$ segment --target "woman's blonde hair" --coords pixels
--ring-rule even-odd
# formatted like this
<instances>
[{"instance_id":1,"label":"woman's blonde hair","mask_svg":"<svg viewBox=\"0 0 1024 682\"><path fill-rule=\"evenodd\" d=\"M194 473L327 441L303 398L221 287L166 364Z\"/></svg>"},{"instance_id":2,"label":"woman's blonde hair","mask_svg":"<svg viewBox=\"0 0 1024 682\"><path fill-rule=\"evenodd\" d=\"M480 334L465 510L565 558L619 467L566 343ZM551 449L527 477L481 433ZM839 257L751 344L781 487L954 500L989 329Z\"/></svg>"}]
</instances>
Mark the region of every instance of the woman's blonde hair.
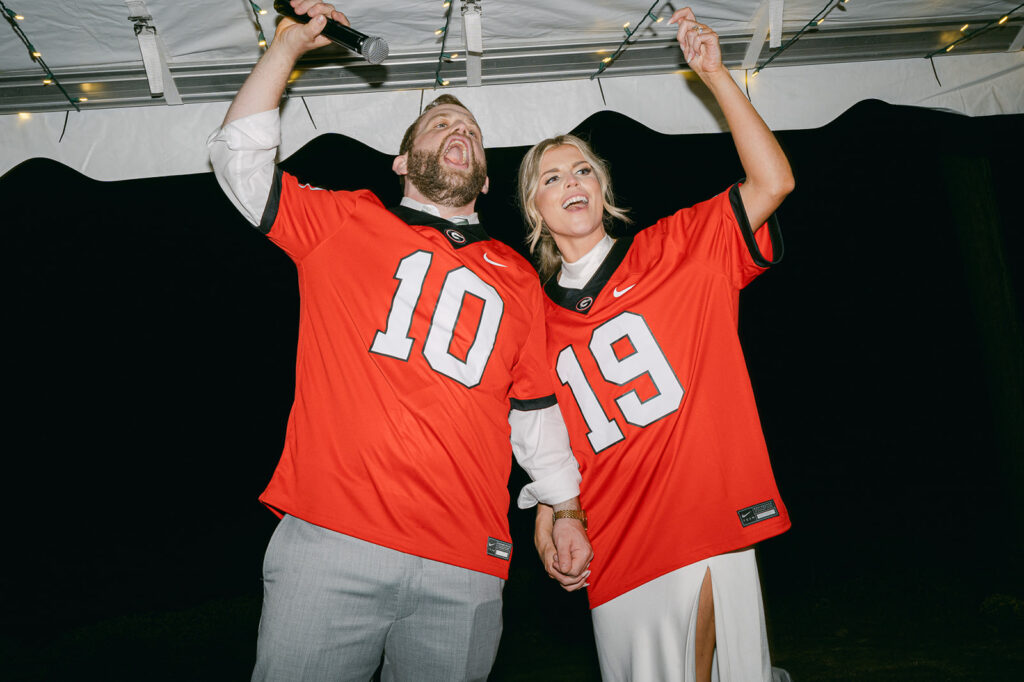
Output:
<instances>
[{"instance_id":1,"label":"woman's blonde hair","mask_svg":"<svg viewBox=\"0 0 1024 682\"><path fill-rule=\"evenodd\" d=\"M606 231L615 219L630 223L625 209L615 206L608 165L592 151L587 142L571 134L563 134L541 141L528 151L519 167L518 190L520 206L527 224L526 242L531 253L535 257L542 281L546 280L560 268L560 253L535 203L535 199L542 171L540 164L545 152L555 147L569 145L577 148L593 169L601 187L603 206L603 220Z\"/></svg>"}]
</instances>

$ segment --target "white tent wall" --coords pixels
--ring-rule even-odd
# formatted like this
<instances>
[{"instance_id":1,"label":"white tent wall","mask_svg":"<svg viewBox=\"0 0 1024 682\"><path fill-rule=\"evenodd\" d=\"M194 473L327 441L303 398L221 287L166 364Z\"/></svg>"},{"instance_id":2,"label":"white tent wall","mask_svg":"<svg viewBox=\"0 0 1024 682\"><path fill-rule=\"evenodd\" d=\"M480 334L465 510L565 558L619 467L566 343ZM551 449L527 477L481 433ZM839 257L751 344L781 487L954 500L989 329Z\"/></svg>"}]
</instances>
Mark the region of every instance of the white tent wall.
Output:
<instances>
[{"instance_id":1,"label":"white tent wall","mask_svg":"<svg viewBox=\"0 0 1024 682\"><path fill-rule=\"evenodd\" d=\"M815 128L827 124L860 100L877 99L893 104L921 106L975 116L1024 113L1024 58L1019 53L946 57L935 61L942 85L936 80L929 62L923 59L772 68L749 80L743 71L733 73L771 128L778 130ZM133 107L74 112L67 116L59 111L0 117L0 176L26 159L41 157L53 159L97 180L114 180L205 172L209 170L205 139L220 123L229 104L218 102L170 107ZM480 120L489 147L522 146L573 127L597 111L614 110L667 135L720 132L726 129L704 90L691 74L665 74L630 78L607 78L600 81L578 80L443 89L464 101ZM296 97L283 104L284 133L280 155L285 158L319 134L341 133L385 153L396 153L402 133L422 105L442 91L412 90L305 98L310 114Z\"/></svg>"},{"instance_id":2,"label":"white tent wall","mask_svg":"<svg viewBox=\"0 0 1024 682\"><path fill-rule=\"evenodd\" d=\"M543 61L558 50L587 55L586 70L600 64L594 45L612 51L624 38L622 24L630 20L635 27L651 6L648 0L562 0L556 8L543 3L482 0L484 54L523 49L536 71L511 78L485 75L482 87L467 87L463 64L445 64L455 87L405 86L397 74L414 62L432 73L442 41L433 32L445 19L440 0L381 3L353 0L342 7L363 31L388 37L393 57L354 85L339 80L367 65L330 47L295 82L283 108L285 134L280 154L285 157L319 134L342 133L386 153L395 153L401 134L423 104L442 92L451 92L470 106L484 127L488 147L520 146L571 128L597 111L614 110L665 134L722 132L724 125L702 86L678 63L678 50L670 51L675 27L649 21L625 56L643 51L664 55L655 69L615 62L599 79L588 78L581 66ZM97 180L113 180L207 172L205 138L218 126L239 82L260 54L249 0L146 2L166 49L166 58L185 104L170 107L160 98L126 96L131 80L146 82L127 4L119 0L101 0L92 3L38 2L22 8L29 14L19 24L73 96L89 91L89 101L73 112L53 87L40 87L41 70L18 39L0 40L0 112L23 100L27 107L0 117L0 176L28 158L51 158ZM978 0L852 0L828 16L833 38L811 33L793 45L817 45L792 64L779 60L755 76L733 58L729 65L771 128L778 130L814 128L828 123L857 102L869 99L957 112L971 116L1024 113L1024 57L1018 36L1024 15L1017 2ZM742 57L749 43L758 48L772 8L782 11L782 35L791 37L828 4L819 0L733 0L689 3ZM998 44L984 52L881 60L884 36L912 36L931 31L939 42L957 40L959 21L978 27L1014 11ZM463 51L464 40L455 0L446 50ZM274 12L258 18L267 36L272 36ZM197 93L191 68L202 72L206 89ZM761 65L773 52L765 40L756 63ZM655 15L665 17L672 11L666 3L656 3Z\"/></svg>"}]
</instances>

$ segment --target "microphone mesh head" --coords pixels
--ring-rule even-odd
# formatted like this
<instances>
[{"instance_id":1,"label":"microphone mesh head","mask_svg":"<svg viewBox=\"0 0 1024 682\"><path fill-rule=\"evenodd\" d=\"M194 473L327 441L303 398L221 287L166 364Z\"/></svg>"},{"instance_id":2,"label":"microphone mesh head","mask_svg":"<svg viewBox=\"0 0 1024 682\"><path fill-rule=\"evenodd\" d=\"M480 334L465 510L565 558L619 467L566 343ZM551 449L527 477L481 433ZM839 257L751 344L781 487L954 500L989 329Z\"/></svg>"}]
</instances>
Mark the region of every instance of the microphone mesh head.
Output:
<instances>
[{"instance_id":1,"label":"microphone mesh head","mask_svg":"<svg viewBox=\"0 0 1024 682\"><path fill-rule=\"evenodd\" d=\"M369 64L380 64L389 54L389 48L387 42L379 37L370 36L363 42L361 53Z\"/></svg>"}]
</instances>

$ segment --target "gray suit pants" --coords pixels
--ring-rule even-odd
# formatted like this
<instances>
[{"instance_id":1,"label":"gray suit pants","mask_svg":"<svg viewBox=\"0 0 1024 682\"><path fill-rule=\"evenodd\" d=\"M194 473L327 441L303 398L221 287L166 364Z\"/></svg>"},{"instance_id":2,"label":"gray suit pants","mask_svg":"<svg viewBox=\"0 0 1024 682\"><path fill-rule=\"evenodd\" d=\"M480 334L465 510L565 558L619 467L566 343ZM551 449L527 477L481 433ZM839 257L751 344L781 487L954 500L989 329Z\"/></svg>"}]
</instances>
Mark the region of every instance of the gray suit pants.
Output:
<instances>
[{"instance_id":1,"label":"gray suit pants","mask_svg":"<svg viewBox=\"0 0 1024 682\"><path fill-rule=\"evenodd\" d=\"M307 523L290 515L284 517L270 540L264 562L264 596L253 681L294 681L367 682L383 660L382 681L450 682L461 680L486 680L496 654L501 632L501 594L504 583L500 578L399 552Z\"/></svg>"}]
</instances>

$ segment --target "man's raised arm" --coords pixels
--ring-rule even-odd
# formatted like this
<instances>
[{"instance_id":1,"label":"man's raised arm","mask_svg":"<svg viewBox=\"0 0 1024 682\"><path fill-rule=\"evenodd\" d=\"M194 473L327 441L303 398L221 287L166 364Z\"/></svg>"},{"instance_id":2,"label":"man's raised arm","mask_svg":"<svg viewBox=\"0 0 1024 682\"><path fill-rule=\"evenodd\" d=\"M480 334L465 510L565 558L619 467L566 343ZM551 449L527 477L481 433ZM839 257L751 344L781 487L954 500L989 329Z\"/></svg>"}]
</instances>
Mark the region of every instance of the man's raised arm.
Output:
<instances>
[{"instance_id":1,"label":"man's raised arm","mask_svg":"<svg viewBox=\"0 0 1024 682\"><path fill-rule=\"evenodd\" d=\"M332 5L308 0L291 0L297 14L308 14L314 18L302 25L289 18L281 18L271 45L255 66L232 102L221 127L210 136L208 143L212 165L219 184L232 203L253 225L266 229L262 224L273 181L277 149L280 143L280 123L277 108L295 63L305 52L327 45L330 41L320 35L328 16L346 25L348 21L343 13L335 11Z\"/></svg>"},{"instance_id":2,"label":"man's raised arm","mask_svg":"<svg viewBox=\"0 0 1024 682\"><path fill-rule=\"evenodd\" d=\"M300 24L289 18L282 16L270 46L258 62L235 97L223 121L224 125L243 117L277 108L292 70L300 57L308 51L329 45L330 41L320 34L326 23L327 16L347 26L349 22L345 15L335 10L332 5L311 0L292 0L291 4L297 14L312 17L308 23Z\"/></svg>"}]
</instances>

